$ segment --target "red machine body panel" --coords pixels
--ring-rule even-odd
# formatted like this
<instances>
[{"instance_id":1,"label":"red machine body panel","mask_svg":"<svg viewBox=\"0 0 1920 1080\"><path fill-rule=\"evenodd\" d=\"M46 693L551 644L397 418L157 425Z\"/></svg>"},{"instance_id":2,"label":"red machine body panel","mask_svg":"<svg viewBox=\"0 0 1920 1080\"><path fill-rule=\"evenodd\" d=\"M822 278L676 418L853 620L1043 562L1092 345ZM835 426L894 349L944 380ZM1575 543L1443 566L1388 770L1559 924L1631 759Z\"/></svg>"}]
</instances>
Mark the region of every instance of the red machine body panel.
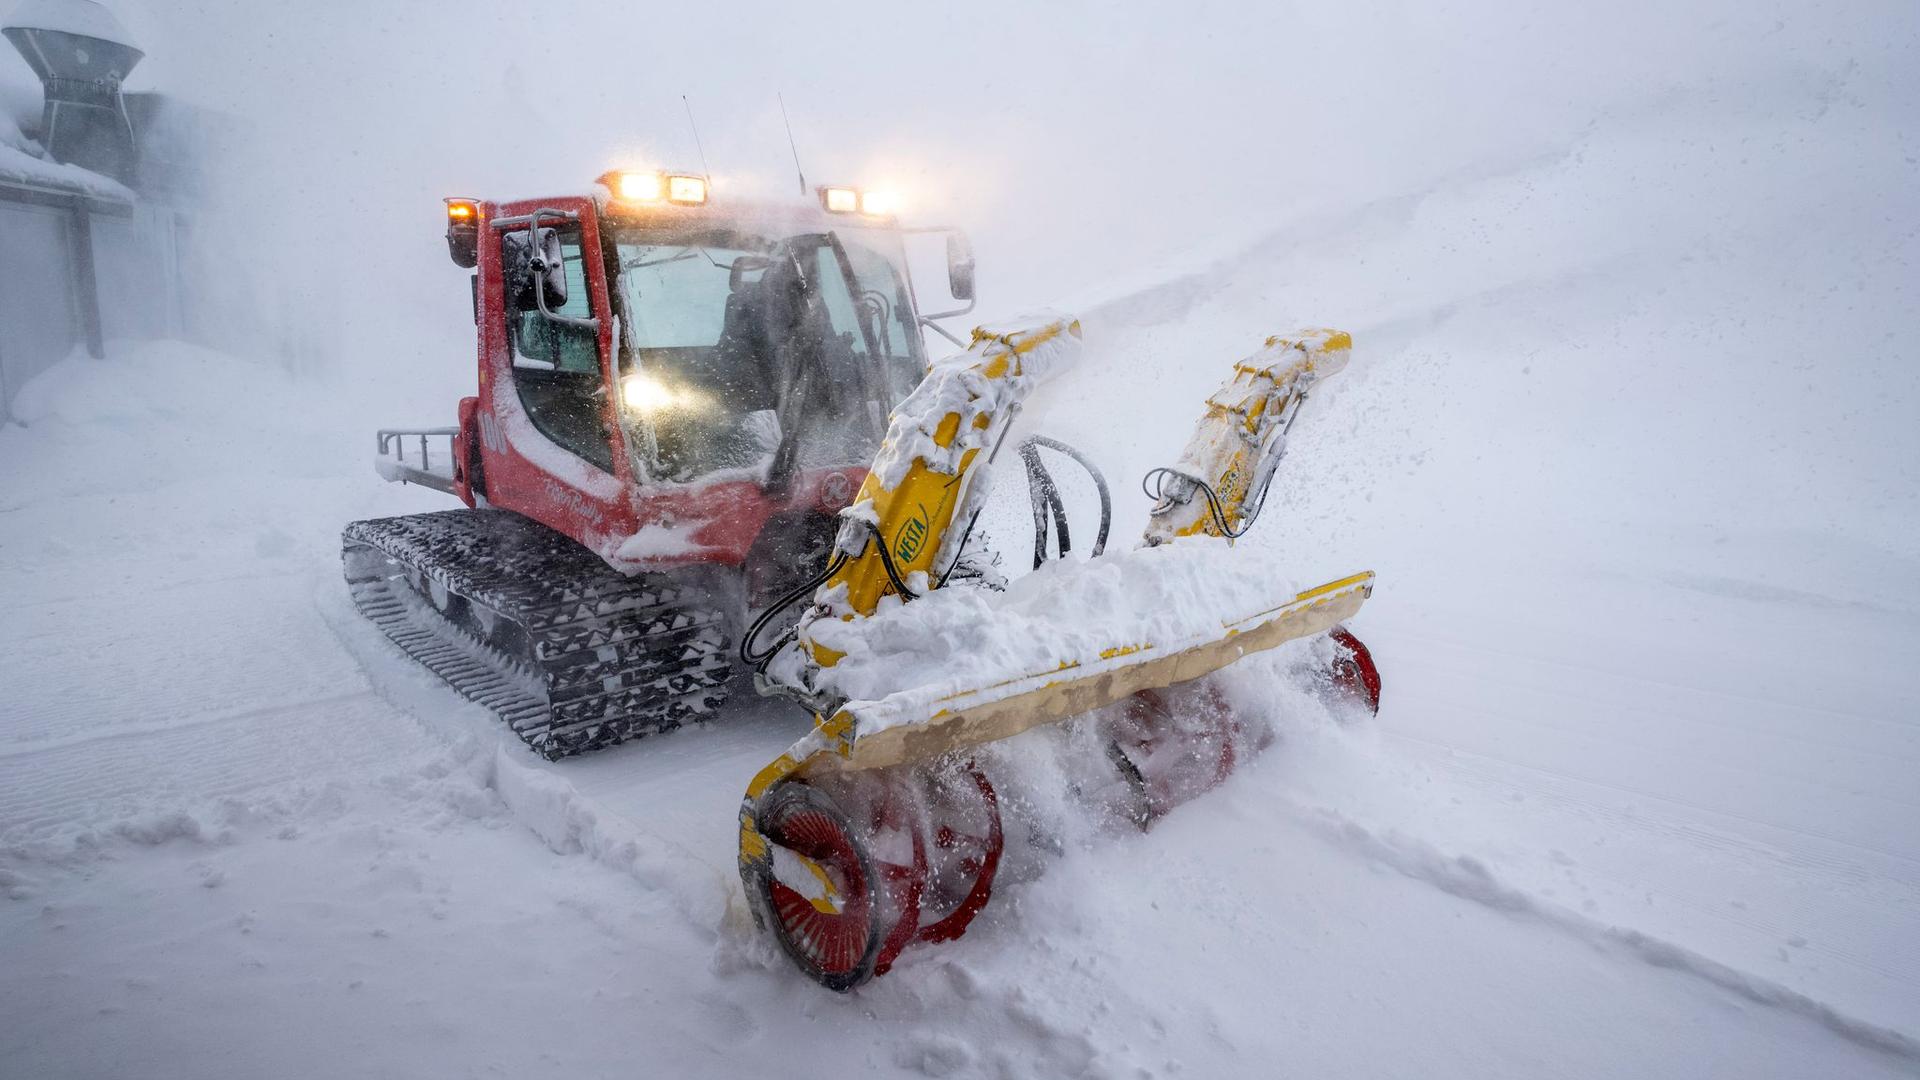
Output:
<instances>
[{"instance_id":1,"label":"red machine body panel","mask_svg":"<svg viewBox=\"0 0 1920 1080\"><path fill-rule=\"evenodd\" d=\"M460 399L457 411L457 430L452 441L452 453L454 465L454 494L470 507L478 506L474 488L480 451L478 424L479 398L470 396Z\"/></svg>"},{"instance_id":2,"label":"red machine body panel","mask_svg":"<svg viewBox=\"0 0 1920 1080\"><path fill-rule=\"evenodd\" d=\"M582 269L592 315L597 321L600 386L619 387L610 290L601 244L601 215L593 197L571 196L481 204L476 287L478 394L462 401L454 450L456 465L455 493L470 505L485 504L520 513L581 543L619 570L630 573L702 564L743 565L769 520L809 512L831 516L849 504L865 476L864 466L802 472L794 476L783 494L771 494L758 481L737 476L684 484L637 475L613 391L600 396L601 422L611 443L611 472L558 445L532 423L517 391L515 354L509 326L502 234L516 227L495 228L495 221L522 217L541 209L573 214L573 219L543 218L540 225L577 228L583 252Z\"/></svg>"}]
</instances>

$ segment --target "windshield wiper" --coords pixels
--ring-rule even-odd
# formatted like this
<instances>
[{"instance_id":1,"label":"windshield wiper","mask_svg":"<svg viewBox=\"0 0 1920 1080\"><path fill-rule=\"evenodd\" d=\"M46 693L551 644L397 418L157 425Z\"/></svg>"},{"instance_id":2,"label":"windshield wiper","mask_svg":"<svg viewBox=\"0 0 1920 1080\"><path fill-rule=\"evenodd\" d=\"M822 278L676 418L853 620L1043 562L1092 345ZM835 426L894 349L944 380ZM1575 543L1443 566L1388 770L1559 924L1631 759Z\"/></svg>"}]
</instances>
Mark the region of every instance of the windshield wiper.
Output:
<instances>
[{"instance_id":1,"label":"windshield wiper","mask_svg":"<svg viewBox=\"0 0 1920 1080\"><path fill-rule=\"evenodd\" d=\"M731 267L716 260L705 248L696 245L685 248L670 256L654 259L637 259L620 263L622 267L629 270L667 264L697 257L705 257L710 264L717 268L730 271Z\"/></svg>"}]
</instances>

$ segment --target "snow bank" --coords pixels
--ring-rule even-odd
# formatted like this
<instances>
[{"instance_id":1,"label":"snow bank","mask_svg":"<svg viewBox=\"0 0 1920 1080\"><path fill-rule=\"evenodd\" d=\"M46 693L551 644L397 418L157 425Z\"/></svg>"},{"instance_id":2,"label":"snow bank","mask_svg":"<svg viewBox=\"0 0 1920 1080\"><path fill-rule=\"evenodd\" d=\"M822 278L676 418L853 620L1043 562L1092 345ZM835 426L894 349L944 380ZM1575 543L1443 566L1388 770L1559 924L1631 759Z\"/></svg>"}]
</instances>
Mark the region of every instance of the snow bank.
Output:
<instances>
[{"instance_id":1,"label":"snow bank","mask_svg":"<svg viewBox=\"0 0 1920 1080\"><path fill-rule=\"evenodd\" d=\"M192 412L251 402L255 406L240 415L272 424L271 417L259 416L259 406L275 407L287 403L287 377L272 368L178 341L115 342L106 359L94 359L80 349L23 385L13 405L14 417L26 426L50 421L72 427L93 425L119 427L142 422L186 422L207 430L238 426L192 419Z\"/></svg>"},{"instance_id":2,"label":"snow bank","mask_svg":"<svg viewBox=\"0 0 1920 1080\"><path fill-rule=\"evenodd\" d=\"M256 471L266 464L295 476L329 472L372 478L373 424L339 398L336 386L297 379L270 363L242 360L182 341L109 341L107 359L94 359L80 350L23 384L11 407L16 424L0 426L0 454L12 467L0 471L0 506L71 491L76 478L87 489L125 487L143 490L178 481ZM76 457L95 464L77 471L56 460Z\"/></svg>"}]
</instances>

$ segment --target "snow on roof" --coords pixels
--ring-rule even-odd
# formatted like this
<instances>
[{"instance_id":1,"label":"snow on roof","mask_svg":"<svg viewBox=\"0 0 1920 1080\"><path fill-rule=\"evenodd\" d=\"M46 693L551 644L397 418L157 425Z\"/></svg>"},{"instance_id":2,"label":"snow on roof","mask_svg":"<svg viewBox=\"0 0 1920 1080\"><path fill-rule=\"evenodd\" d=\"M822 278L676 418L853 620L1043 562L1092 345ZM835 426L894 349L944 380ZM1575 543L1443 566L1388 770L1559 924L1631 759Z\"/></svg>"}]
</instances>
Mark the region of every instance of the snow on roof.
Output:
<instances>
[{"instance_id":1,"label":"snow on roof","mask_svg":"<svg viewBox=\"0 0 1920 1080\"><path fill-rule=\"evenodd\" d=\"M117 181L78 166L45 160L16 145L0 139L0 186L8 184L80 194L117 202L132 202L135 197L131 190Z\"/></svg>"},{"instance_id":2,"label":"snow on roof","mask_svg":"<svg viewBox=\"0 0 1920 1080\"><path fill-rule=\"evenodd\" d=\"M23 0L0 28L45 29L89 37L137 49L129 33L110 10L93 0Z\"/></svg>"}]
</instances>

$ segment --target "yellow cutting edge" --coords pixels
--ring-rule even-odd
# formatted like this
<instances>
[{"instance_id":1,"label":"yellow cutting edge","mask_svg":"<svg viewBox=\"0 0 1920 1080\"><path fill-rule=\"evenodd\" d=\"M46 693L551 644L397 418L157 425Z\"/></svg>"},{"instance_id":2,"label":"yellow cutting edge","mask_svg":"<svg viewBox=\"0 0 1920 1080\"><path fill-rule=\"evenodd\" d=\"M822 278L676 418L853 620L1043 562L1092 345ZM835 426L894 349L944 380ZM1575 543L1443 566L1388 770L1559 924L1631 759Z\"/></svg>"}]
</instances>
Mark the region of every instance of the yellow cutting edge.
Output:
<instances>
[{"instance_id":1,"label":"yellow cutting edge","mask_svg":"<svg viewBox=\"0 0 1920 1080\"><path fill-rule=\"evenodd\" d=\"M1277 608L1222 624L1217 636L1091 657L937 699L933 715L913 716L928 703L923 695L910 692L874 702L851 702L837 714L851 717L850 734L830 755L832 767L863 770L928 761L956 749L1007 738L1037 726L1088 712L1145 690L1168 686L1203 677L1251 653L1271 649L1287 641L1320 633L1353 615L1371 591L1373 576L1369 571L1304 592Z\"/></svg>"}]
</instances>

